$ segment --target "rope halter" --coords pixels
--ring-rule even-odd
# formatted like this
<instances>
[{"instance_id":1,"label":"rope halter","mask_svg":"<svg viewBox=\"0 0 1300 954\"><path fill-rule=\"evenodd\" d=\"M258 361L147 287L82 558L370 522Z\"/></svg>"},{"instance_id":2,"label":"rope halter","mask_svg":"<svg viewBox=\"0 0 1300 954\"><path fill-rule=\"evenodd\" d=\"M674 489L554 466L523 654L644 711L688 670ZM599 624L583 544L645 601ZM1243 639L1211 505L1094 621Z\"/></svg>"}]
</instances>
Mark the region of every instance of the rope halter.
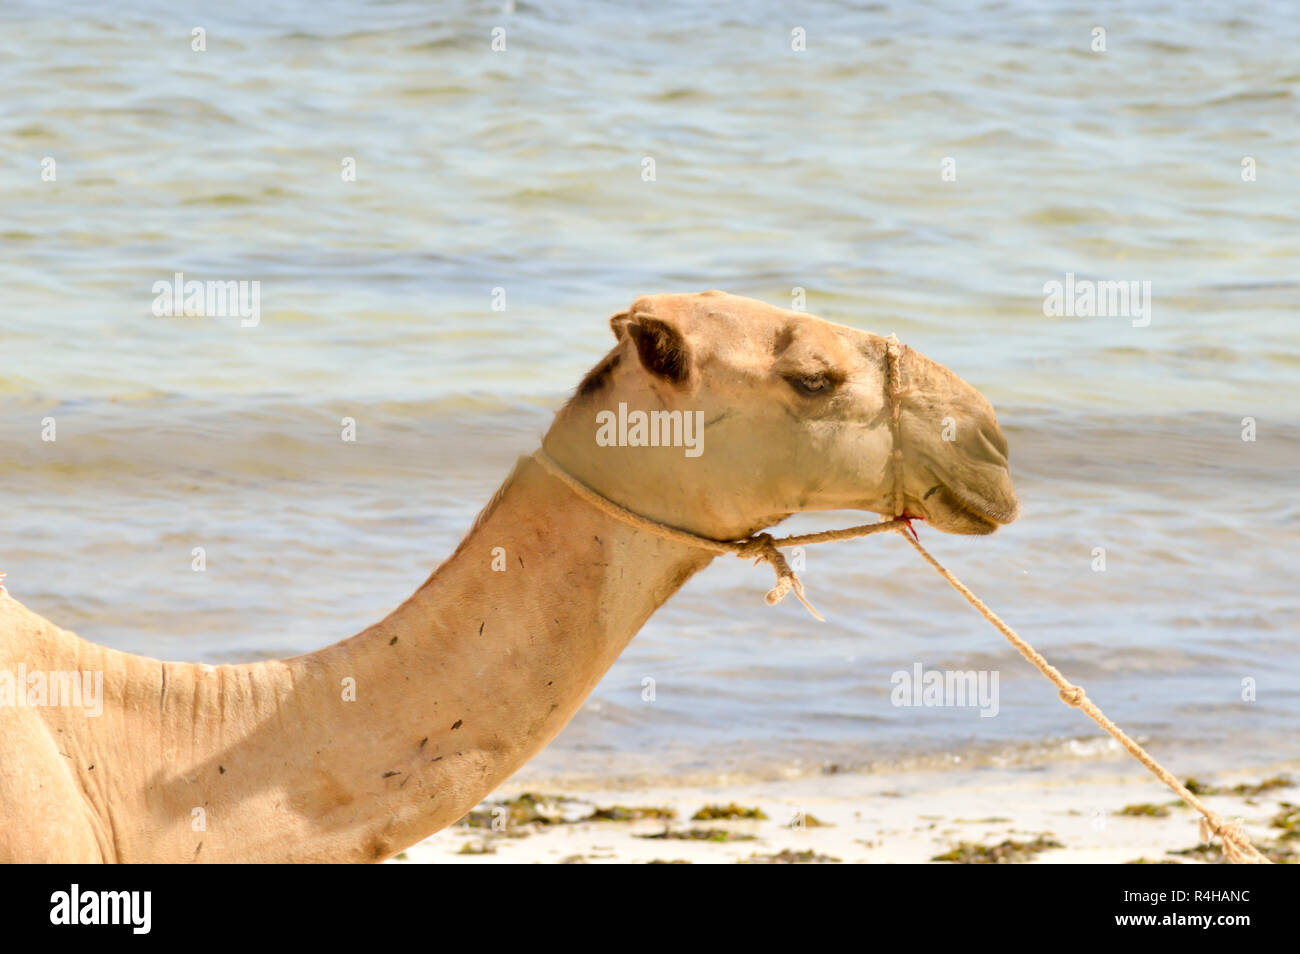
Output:
<instances>
[{"instance_id":1,"label":"rope halter","mask_svg":"<svg viewBox=\"0 0 1300 954\"><path fill-rule=\"evenodd\" d=\"M572 475L541 447L532 456L547 472L592 506L632 526L663 538L718 554L730 553L772 566L777 584L765 595L766 602L773 606L792 592L813 617L820 621L825 620L806 598L802 583L779 548L853 539L891 530L915 534L905 513L901 435L901 399L907 390L902 386L901 367L903 348L892 333L886 340L886 392L890 407L890 426L893 439L891 462L893 469L893 519L835 530L776 538L763 531L739 540L716 540L642 516L616 503Z\"/></svg>"}]
</instances>

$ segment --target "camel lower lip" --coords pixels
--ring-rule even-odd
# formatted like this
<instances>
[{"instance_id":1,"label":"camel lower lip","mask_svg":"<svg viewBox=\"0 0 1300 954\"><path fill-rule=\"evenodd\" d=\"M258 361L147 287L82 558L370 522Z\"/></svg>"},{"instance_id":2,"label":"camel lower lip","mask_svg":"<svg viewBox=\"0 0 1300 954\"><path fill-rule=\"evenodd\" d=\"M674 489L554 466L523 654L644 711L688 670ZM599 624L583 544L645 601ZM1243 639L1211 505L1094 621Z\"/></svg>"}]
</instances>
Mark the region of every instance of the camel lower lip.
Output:
<instances>
[{"instance_id":1,"label":"camel lower lip","mask_svg":"<svg viewBox=\"0 0 1300 954\"><path fill-rule=\"evenodd\" d=\"M943 530L945 522L942 518L945 513L952 518L959 520L964 519L973 523L989 532L996 530L1003 522L994 515L973 505L960 496L949 487L945 485L938 490L936 502L942 510L931 517L930 522Z\"/></svg>"}]
</instances>

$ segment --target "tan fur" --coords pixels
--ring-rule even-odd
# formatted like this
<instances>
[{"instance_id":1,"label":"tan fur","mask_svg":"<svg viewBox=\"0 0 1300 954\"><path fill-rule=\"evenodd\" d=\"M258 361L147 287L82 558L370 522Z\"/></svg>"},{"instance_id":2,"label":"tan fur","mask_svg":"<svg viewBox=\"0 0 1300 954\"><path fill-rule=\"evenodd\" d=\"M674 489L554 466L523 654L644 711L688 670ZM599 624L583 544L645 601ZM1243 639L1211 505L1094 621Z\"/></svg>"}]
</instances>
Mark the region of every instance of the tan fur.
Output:
<instances>
[{"instance_id":1,"label":"tan fur","mask_svg":"<svg viewBox=\"0 0 1300 954\"><path fill-rule=\"evenodd\" d=\"M529 459L523 459L455 552L408 600L381 622L345 641L293 659L217 667L152 660L87 643L0 593L0 670L102 672L106 702L99 718L68 707L0 707L0 861L216 862L220 861L380 861L458 819L561 731L648 616L712 558L704 552L634 530L583 503ZM910 351L904 356L903 471L893 468L882 338L747 299L713 293L643 297L612 322L619 342L604 367L558 415L543 444L573 474L612 499L650 517L717 539L740 537L800 510L852 508L885 512L901 479L909 512L953 532L986 532L1016 516L1003 440L988 402L944 368ZM594 415L623 401L633 408L701 410L707 423L703 455L686 459L680 447L597 447ZM804 395L789 381L820 373L835 383L825 394ZM956 440L940 439L944 418L956 420ZM504 573L491 569L496 546L507 554ZM343 698L349 680L355 683L356 701Z\"/></svg>"}]
</instances>

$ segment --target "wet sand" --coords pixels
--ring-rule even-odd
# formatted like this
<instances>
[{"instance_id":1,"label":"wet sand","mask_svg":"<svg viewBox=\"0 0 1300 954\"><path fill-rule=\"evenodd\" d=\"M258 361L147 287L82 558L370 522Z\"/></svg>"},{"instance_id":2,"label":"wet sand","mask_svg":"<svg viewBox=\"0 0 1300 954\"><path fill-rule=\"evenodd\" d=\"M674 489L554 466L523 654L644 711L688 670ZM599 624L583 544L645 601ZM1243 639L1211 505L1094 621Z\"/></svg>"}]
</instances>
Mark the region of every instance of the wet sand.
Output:
<instances>
[{"instance_id":1,"label":"wet sand","mask_svg":"<svg viewBox=\"0 0 1300 954\"><path fill-rule=\"evenodd\" d=\"M1197 814L1137 765L1077 766L1057 765L1028 769L830 775L773 782L623 790L609 789L560 792L533 787L528 791L543 798L537 805L517 786L505 786L479 806L468 821L450 827L397 856L392 863L940 863L946 859L963 863L1213 863L1225 860L1217 846L1200 846ZM1291 829L1274 826L1300 798L1300 760L1200 779L1200 783L1223 791L1203 799L1224 817L1241 821L1256 845L1279 861L1300 855L1300 813L1290 810ZM745 814L756 808L764 817L691 819L710 805L725 810L719 814ZM588 820L597 809L620 816L646 814L631 820Z\"/></svg>"}]
</instances>

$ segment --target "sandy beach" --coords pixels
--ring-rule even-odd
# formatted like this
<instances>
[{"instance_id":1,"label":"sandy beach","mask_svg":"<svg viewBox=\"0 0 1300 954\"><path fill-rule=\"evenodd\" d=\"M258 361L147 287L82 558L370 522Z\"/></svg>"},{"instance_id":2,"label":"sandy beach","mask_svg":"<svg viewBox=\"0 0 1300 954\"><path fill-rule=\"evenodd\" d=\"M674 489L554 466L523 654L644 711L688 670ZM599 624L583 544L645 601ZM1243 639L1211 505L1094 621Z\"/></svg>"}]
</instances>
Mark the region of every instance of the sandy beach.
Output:
<instances>
[{"instance_id":1,"label":"sandy beach","mask_svg":"<svg viewBox=\"0 0 1300 954\"><path fill-rule=\"evenodd\" d=\"M1031 768L832 775L733 785L554 791L519 785L505 785L468 818L402 853L390 863L548 864L553 863L1045 863L1223 863L1219 847L1199 844L1198 815L1139 767L1117 762L1101 766L1054 765ZM1256 844L1276 861L1294 861L1300 844L1300 761L1198 779L1208 805L1226 818L1240 821Z\"/></svg>"}]
</instances>

